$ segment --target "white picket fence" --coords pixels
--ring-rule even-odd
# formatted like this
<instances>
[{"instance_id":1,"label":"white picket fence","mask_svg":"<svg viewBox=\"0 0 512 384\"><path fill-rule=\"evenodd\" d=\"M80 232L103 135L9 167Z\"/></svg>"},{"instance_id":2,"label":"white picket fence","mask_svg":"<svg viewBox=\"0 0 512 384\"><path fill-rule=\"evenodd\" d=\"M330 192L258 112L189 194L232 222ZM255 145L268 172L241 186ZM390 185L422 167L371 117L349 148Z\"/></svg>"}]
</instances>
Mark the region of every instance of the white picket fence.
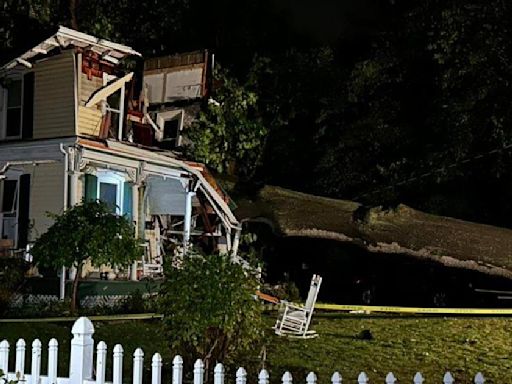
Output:
<instances>
[{"instance_id":1,"label":"white picket fence","mask_svg":"<svg viewBox=\"0 0 512 384\"><path fill-rule=\"evenodd\" d=\"M112 381L106 381L107 344L101 340L96 347L95 371L94 369L94 341L92 337L94 330L92 322L87 317L82 317L73 324L69 369L69 377L58 377L57 373L58 353L58 343L56 339L50 339L48 347L47 375L41 375L41 367L42 343L36 338L32 343L31 373L26 372L25 362L26 350L26 343L22 338L17 341L15 351L15 364L13 372L9 370L9 356L10 346L7 340L0 341L0 369L7 374L7 380L17 380L21 383L34 384L123 384L123 348L119 343L113 347L113 367ZM133 354L133 372L131 380L132 384L143 384L143 374L144 352L138 347ZM152 356L151 367L151 384L162 384L162 357L158 352ZM172 384L183 384L183 359L179 356L175 356L172 363ZM193 384L203 384L205 375L204 363L199 359L194 363L193 376ZM214 369L213 384L223 384L227 381L224 366L219 362ZM247 384L247 371L241 366L236 372L236 384ZM270 379L269 372L264 369L259 372L257 379L257 384L269 384ZM453 384L457 382L450 372L445 372L442 384ZM331 378L331 384L343 384L342 375L335 371ZM365 372L361 372L357 380L357 384L367 384L371 381ZM286 371L281 378L282 384L293 384L292 374ZM311 371L306 377L306 384L317 384L317 375ZM385 384L394 384L399 381L391 371L385 378ZM412 379L412 384L422 384L425 380L419 371ZM484 384L486 378L478 372L474 378L474 384ZM401 384L407 382L400 379ZM381 379L373 382L383 382Z\"/></svg>"}]
</instances>

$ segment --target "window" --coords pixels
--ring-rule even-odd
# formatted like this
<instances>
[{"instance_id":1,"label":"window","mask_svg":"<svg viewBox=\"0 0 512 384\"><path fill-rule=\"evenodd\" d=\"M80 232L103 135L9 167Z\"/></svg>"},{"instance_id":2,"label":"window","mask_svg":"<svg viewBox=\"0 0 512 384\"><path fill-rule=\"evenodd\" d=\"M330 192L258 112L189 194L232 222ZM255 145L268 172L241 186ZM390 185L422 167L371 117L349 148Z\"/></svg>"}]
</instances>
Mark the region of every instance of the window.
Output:
<instances>
[{"instance_id":1,"label":"window","mask_svg":"<svg viewBox=\"0 0 512 384\"><path fill-rule=\"evenodd\" d=\"M116 214L125 214L130 213L131 209L131 188L125 187L126 183L125 179L122 175L115 172L104 170L98 170L96 174L97 175L85 174L84 196L86 201L94 201L99 200L107 204L111 211Z\"/></svg>"},{"instance_id":2,"label":"window","mask_svg":"<svg viewBox=\"0 0 512 384\"><path fill-rule=\"evenodd\" d=\"M162 112L157 114L157 125L160 127L161 131L160 141L168 148L173 148L177 147L181 145L181 132L183 124L184 115L183 110L174 110L172 111Z\"/></svg>"},{"instance_id":3,"label":"window","mask_svg":"<svg viewBox=\"0 0 512 384\"><path fill-rule=\"evenodd\" d=\"M122 213L123 201L122 202L123 193L122 195L123 190L124 178L116 173L110 172L97 172L97 199L107 204L111 209L113 213L120 214Z\"/></svg>"},{"instance_id":4,"label":"window","mask_svg":"<svg viewBox=\"0 0 512 384\"><path fill-rule=\"evenodd\" d=\"M21 136L22 110L22 79L17 80L13 80L9 82L6 87L7 91L6 125L5 132L5 138L17 138Z\"/></svg>"},{"instance_id":5,"label":"window","mask_svg":"<svg viewBox=\"0 0 512 384\"><path fill-rule=\"evenodd\" d=\"M14 242L16 238L16 231L17 213L18 179L4 179L0 184L0 203L1 201L0 210L0 238L5 239L10 239Z\"/></svg>"},{"instance_id":6,"label":"window","mask_svg":"<svg viewBox=\"0 0 512 384\"><path fill-rule=\"evenodd\" d=\"M29 139L33 138L34 85L35 79L34 72L25 72L23 76L3 78L0 88L0 140L25 139Z\"/></svg>"},{"instance_id":7,"label":"window","mask_svg":"<svg viewBox=\"0 0 512 384\"><path fill-rule=\"evenodd\" d=\"M177 118L169 120L165 120L164 125L163 139L166 140L172 140L176 141L178 137L180 122Z\"/></svg>"},{"instance_id":8,"label":"window","mask_svg":"<svg viewBox=\"0 0 512 384\"><path fill-rule=\"evenodd\" d=\"M124 106L125 84L123 84L121 88L117 91L107 97L104 103L105 111L111 112L111 128L118 131L114 131L117 136L116 138L119 140L123 140L123 120ZM103 73L103 85L105 86L115 81L120 80L116 76Z\"/></svg>"},{"instance_id":9,"label":"window","mask_svg":"<svg viewBox=\"0 0 512 384\"><path fill-rule=\"evenodd\" d=\"M99 181L99 200L107 204L112 211L112 213L116 213L116 208L120 205L118 199L118 191L119 187L118 184Z\"/></svg>"},{"instance_id":10,"label":"window","mask_svg":"<svg viewBox=\"0 0 512 384\"><path fill-rule=\"evenodd\" d=\"M16 205L17 187L17 180L11 180L7 179L3 181L2 202L2 212L6 213L10 213L15 212Z\"/></svg>"}]
</instances>

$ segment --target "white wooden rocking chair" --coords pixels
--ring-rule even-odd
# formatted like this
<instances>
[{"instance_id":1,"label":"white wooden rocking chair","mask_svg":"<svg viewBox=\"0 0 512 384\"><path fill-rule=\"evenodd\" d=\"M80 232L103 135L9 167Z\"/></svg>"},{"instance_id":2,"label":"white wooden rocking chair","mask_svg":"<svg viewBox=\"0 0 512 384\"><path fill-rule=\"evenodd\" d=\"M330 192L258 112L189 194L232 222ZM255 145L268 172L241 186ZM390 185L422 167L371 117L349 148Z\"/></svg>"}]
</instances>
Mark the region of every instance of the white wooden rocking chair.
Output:
<instances>
[{"instance_id":1,"label":"white wooden rocking chair","mask_svg":"<svg viewBox=\"0 0 512 384\"><path fill-rule=\"evenodd\" d=\"M283 301L284 309L278 318L274 327L275 332L277 335L301 338L311 338L319 336L316 332L308 329L310 324L315 305L322 280L321 276L317 275L313 275L307 299L304 307L299 306Z\"/></svg>"}]
</instances>

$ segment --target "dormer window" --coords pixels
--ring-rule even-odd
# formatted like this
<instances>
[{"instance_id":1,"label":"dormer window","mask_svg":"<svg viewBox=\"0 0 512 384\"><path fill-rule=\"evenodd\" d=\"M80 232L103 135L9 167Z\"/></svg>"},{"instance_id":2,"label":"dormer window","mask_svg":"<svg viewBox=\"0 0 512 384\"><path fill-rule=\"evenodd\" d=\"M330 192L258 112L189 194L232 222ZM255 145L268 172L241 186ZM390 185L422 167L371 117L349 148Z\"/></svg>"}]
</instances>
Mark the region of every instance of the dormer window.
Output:
<instances>
[{"instance_id":1,"label":"dormer window","mask_svg":"<svg viewBox=\"0 0 512 384\"><path fill-rule=\"evenodd\" d=\"M183 126L184 114L183 110L179 109L180 110L175 110L157 113L157 124L161 130L160 135L156 138L162 143L162 147L166 148L171 149L181 146L181 133Z\"/></svg>"}]
</instances>

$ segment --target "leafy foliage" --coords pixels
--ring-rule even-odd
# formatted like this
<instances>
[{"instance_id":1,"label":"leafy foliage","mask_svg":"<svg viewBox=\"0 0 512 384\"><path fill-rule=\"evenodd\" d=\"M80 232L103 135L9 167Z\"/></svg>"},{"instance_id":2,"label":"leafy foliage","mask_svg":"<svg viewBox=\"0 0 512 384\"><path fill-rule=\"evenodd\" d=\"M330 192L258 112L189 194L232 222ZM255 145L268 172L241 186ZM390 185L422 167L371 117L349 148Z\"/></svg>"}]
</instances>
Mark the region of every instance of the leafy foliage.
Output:
<instances>
[{"instance_id":1,"label":"leafy foliage","mask_svg":"<svg viewBox=\"0 0 512 384\"><path fill-rule=\"evenodd\" d=\"M5 384L14 384L18 383L18 380L8 380L7 377L6 372L5 374L1 368L0 371L0 383Z\"/></svg>"},{"instance_id":2,"label":"leafy foliage","mask_svg":"<svg viewBox=\"0 0 512 384\"><path fill-rule=\"evenodd\" d=\"M43 266L56 268L65 267L76 267L77 271L73 287L71 310L75 310L76 306L78 287L78 281L84 264L88 259L93 266L109 265L116 266L126 266L140 256L141 251L134 236L134 229L132 225L125 217L113 215L110 208L104 203L100 201L89 201L72 207L60 215L48 214L54 221L51 227L37 239L32 250L32 254L36 263Z\"/></svg>"},{"instance_id":3,"label":"leafy foliage","mask_svg":"<svg viewBox=\"0 0 512 384\"><path fill-rule=\"evenodd\" d=\"M84 203L72 207L60 215L48 214L54 221L51 227L38 238L32 249L32 253L36 262L44 266L58 268L63 266L68 267L77 266L89 259L94 267L106 264L120 266L127 266L140 255L140 250L134 237L134 230L132 225L125 217L113 215L108 206L99 201L83 202Z\"/></svg>"},{"instance_id":4,"label":"leafy foliage","mask_svg":"<svg viewBox=\"0 0 512 384\"><path fill-rule=\"evenodd\" d=\"M161 310L165 315L164 319L166 334L171 350L193 359L198 357L203 358L206 362L225 361L237 353L241 353L255 347L262 333L261 305L254 297L257 287L258 279L240 265L233 263L228 255L201 255L193 252L184 259L181 267L177 268L167 265L166 278L161 291Z\"/></svg>"},{"instance_id":5,"label":"leafy foliage","mask_svg":"<svg viewBox=\"0 0 512 384\"><path fill-rule=\"evenodd\" d=\"M509 173L511 156L510 151L499 151L511 142L510 117L506 103L511 94L509 64L511 59L508 21L511 10L509 4L503 1L481 2L438 1L434 0L398 7L393 15L393 25L376 36L372 47L365 55L355 62L342 92L345 96L328 100L327 118L329 122L320 144L326 150L319 160L315 175L320 190L335 196L356 197L369 204L405 202L432 212L479 220L502 222L507 219L499 213L504 205L509 212L511 205L500 197L496 200L495 191L511 189ZM481 187L485 184L492 185L492 189Z\"/></svg>"},{"instance_id":6,"label":"leafy foliage","mask_svg":"<svg viewBox=\"0 0 512 384\"><path fill-rule=\"evenodd\" d=\"M7 258L0 258L0 314L3 314L7 307L12 296L24 281L24 277L27 267L21 259Z\"/></svg>"},{"instance_id":7,"label":"leafy foliage","mask_svg":"<svg viewBox=\"0 0 512 384\"><path fill-rule=\"evenodd\" d=\"M186 134L193 144L189 148L192 157L205 163L219 172L230 173L236 169L236 174L249 179L261 160L262 150L267 130L258 112L258 96L251 81L242 84L225 70L218 69L215 74L215 78L221 85L215 95L215 100L211 100L206 111L201 113L199 119Z\"/></svg>"}]
</instances>

